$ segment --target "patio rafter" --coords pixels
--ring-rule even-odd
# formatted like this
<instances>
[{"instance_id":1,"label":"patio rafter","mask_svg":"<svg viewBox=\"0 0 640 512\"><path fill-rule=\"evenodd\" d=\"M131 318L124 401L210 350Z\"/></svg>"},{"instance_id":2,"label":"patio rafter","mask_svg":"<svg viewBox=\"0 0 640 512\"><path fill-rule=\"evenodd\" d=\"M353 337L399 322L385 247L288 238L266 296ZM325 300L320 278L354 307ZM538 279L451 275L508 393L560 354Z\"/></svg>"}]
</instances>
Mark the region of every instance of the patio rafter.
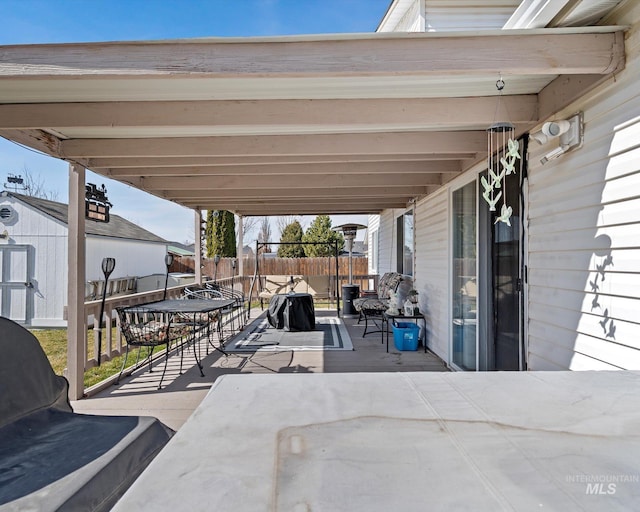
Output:
<instances>
[{"instance_id":1,"label":"patio rafter","mask_svg":"<svg viewBox=\"0 0 640 512\"><path fill-rule=\"evenodd\" d=\"M196 175L201 176L248 175L291 175L295 176L304 175L347 174L385 174L392 173L401 174L461 172L460 164L455 161L438 162L434 161L420 161L386 162L344 162L265 165L252 164L246 165L194 167L163 167L159 168L143 167L116 168L108 171L108 176L115 178L136 177L151 175L156 177L173 176L187 176Z\"/></svg>"},{"instance_id":2,"label":"patio rafter","mask_svg":"<svg viewBox=\"0 0 640 512\"><path fill-rule=\"evenodd\" d=\"M274 164L282 165L309 164L354 164L358 163L377 164L415 162L448 162L474 158L477 154L473 152L451 153L406 154L398 153L387 155L365 154L315 155L266 155L191 157L131 157L89 158L86 165L92 169L108 169L112 171L116 169L125 169L133 167L151 167L159 174L163 174L163 168L168 167L184 169L186 173L190 167L197 167L201 168L221 166L232 167L257 166L268 167Z\"/></svg>"},{"instance_id":3,"label":"patio rafter","mask_svg":"<svg viewBox=\"0 0 640 512\"><path fill-rule=\"evenodd\" d=\"M371 199L393 197L411 198L417 196L424 195L438 188L440 185L420 186L372 187L366 183L359 187L339 188L329 187L297 188L294 197L307 200L312 199L335 198ZM213 199L217 202L227 199L260 203L273 199L292 199L292 195L287 188L273 189L249 189L244 187L239 189L228 188L213 190L187 190L179 189L172 191L171 196L183 202L200 202Z\"/></svg>"},{"instance_id":4,"label":"patio rafter","mask_svg":"<svg viewBox=\"0 0 640 512\"><path fill-rule=\"evenodd\" d=\"M492 122L495 114L495 99L491 97L463 98L400 98L259 100L160 101L137 102L134 106L130 102L42 103L27 105L0 104L0 129L35 129L50 127L72 139L76 133L80 135L103 133L106 137L135 133L135 128L146 129L151 127L168 130L177 135L191 131L204 135L236 131L240 134L255 134L261 131L266 134L308 131L328 131L351 130L378 131L391 127L404 130L420 128L442 128L475 125L483 127ZM513 123L528 123L537 119L537 94L504 96L502 101ZM464 120L451 113L463 109L466 114Z\"/></svg>"},{"instance_id":5,"label":"patio rafter","mask_svg":"<svg viewBox=\"0 0 640 512\"><path fill-rule=\"evenodd\" d=\"M364 154L391 155L396 152L421 154L432 152L436 153L481 152L486 150L486 135L483 129L474 131L428 132L347 133L327 134L239 136L132 138L128 139L80 139L64 140L60 142L60 157L72 159L81 159L97 157L134 156L223 156L242 155L246 156L291 155L321 155Z\"/></svg>"}]
</instances>

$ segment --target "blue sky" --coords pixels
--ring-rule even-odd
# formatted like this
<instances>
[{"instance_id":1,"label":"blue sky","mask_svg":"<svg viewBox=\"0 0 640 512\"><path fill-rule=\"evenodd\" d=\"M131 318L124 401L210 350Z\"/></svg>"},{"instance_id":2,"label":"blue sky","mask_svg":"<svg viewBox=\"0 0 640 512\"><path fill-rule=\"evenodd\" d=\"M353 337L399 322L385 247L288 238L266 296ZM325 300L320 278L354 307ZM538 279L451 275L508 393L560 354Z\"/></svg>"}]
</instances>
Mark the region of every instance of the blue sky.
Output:
<instances>
[{"instance_id":1,"label":"blue sky","mask_svg":"<svg viewBox=\"0 0 640 512\"><path fill-rule=\"evenodd\" d=\"M201 37L259 36L328 33L374 32L391 0L0 0L0 45L45 43L167 39ZM87 181L107 185L109 199L114 203L113 213L120 215L167 239L178 241L193 240L193 213L185 209L88 172ZM21 174L27 168L31 175L43 182L46 189L57 193L57 201L68 201L68 165L64 162L24 149L0 137L0 177L4 182L8 173ZM366 216L333 217L335 225L348 221L366 222Z\"/></svg>"}]
</instances>

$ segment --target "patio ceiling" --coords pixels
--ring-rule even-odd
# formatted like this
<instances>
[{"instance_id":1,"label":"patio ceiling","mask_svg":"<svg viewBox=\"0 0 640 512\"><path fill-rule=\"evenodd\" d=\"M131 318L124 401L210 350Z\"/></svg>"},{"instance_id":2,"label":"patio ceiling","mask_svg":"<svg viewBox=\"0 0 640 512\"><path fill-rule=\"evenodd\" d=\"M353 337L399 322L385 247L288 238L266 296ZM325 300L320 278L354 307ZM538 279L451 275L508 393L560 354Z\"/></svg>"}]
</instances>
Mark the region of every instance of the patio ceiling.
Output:
<instances>
[{"instance_id":1,"label":"patio ceiling","mask_svg":"<svg viewBox=\"0 0 640 512\"><path fill-rule=\"evenodd\" d=\"M372 34L41 45L0 47L0 135L6 138L195 209L227 209L243 215L377 213L386 208L404 208L412 199L431 194L486 154L486 127L496 120L496 80L502 75L506 84L499 118L513 122L520 135L624 66L624 35L621 27L590 27L577 29L516 30L475 33Z\"/></svg>"}]
</instances>

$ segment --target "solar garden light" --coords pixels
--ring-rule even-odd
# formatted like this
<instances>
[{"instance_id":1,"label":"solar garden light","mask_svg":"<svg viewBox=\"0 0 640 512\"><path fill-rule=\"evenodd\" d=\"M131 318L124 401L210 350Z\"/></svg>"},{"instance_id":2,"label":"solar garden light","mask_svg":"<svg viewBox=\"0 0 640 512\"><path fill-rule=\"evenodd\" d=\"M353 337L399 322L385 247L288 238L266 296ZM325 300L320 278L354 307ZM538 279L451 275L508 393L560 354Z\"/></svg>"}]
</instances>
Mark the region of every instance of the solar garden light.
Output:
<instances>
[{"instance_id":1,"label":"solar garden light","mask_svg":"<svg viewBox=\"0 0 640 512\"><path fill-rule=\"evenodd\" d=\"M214 278L214 282L217 282L217 277L218 265L220 261L220 256L219 254L215 254L213 259L214 261L215 267Z\"/></svg>"},{"instance_id":2,"label":"solar garden light","mask_svg":"<svg viewBox=\"0 0 640 512\"><path fill-rule=\"evenodd\" d=\"M104 276L104 282L101 305L100 312L98 319L98 340L97 363L99 367L101 363L102 341L102 321L104 313L108 280L115 267L115 258L109 257L104 257L101 266Z\"/></svg>"},{"instance_id":3,"label":"solar garden light","mask_svg":"<svg viewBox=\"0 0 640 512\"><path fill-rule=\"evenodd\" d=\"M164 289L163 300L166 299L168 282L169 271L170 267L173 262L174 258L173 254L169 253L167 253L164 259L166 267L166 274L165 285Z\"/></svg>"},{"instance_id":4,"label":"solar garden light","mask_svg":"<svg viewBox=\"0 0 640 512\"><path fill-rule=\"evenodd\" d=\"M236 272L237 261L235 257L231 261L232 270L231 285L232 291L234 287L234 279Z\"/></svg>"}]
</instances>

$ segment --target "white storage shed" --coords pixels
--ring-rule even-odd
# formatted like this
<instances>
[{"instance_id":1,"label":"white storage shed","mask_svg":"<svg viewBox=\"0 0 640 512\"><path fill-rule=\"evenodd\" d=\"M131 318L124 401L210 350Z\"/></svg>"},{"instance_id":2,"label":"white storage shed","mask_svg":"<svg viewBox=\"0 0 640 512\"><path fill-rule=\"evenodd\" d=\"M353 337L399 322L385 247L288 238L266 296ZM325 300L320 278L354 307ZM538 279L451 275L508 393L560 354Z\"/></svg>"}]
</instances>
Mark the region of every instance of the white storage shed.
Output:
<instances>
[{"instance_id":1,"label":"white storage shed","mask_svg":"<svg viewBox=\"0 0 640 512\"><path fill-rule=\"evenodd\" d=\"M66 327L68 230L67 222L68 208L67 204L5 191L0 194L0 314L29 327ZM113 282L122 279L166 272L164 257L167 252L168 241L117 215L111 215L108 223L86 220L86 261L87 297L91 297L94 287L89 283L105 279L100 268L103 257L112 257L116 259L115 269L109 278Z\"/></svg>"}]
</instances>

